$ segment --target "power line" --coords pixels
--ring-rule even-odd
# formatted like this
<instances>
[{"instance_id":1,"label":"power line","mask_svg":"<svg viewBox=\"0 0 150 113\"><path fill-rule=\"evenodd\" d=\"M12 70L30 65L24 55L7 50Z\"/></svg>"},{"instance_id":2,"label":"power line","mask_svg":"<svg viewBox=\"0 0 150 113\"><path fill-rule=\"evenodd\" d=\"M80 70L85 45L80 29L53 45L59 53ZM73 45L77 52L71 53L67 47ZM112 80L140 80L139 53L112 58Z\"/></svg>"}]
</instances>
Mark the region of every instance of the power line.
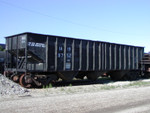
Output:
<instances>
[{"instance_id":1,"label":"power line","mask_svg":"<svg viewBox=\"0 0 150 113\"><path fill-rule=\"evenodd\" d=\"M92 26L87 25L75 22L61 18L52 16L47 14L45 14L41 12L34 10L19 6L20 5L17 5L4 1L1 0L0 3L11 6L12 7L13 7L24 10L28 12L36 14L50 18L54 19L68 23L80 26L85 27L91 29L93 29L99 31L101 30L102 31L113 33L121 34L128 35L125 33L114 31L109 30L105 29L99 28Z\"/></svg>"}]
</instances>

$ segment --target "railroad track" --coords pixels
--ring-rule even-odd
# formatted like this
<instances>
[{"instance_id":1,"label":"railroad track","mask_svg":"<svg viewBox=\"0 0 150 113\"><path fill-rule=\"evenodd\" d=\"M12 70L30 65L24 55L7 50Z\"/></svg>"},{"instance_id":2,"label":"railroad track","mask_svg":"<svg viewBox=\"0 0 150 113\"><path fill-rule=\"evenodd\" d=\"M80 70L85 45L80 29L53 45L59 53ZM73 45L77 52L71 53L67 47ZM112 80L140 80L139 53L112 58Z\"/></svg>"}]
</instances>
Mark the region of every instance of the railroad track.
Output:
<instances>
[{"instance_id":1,"label":"railroad track","mask_svg":"<svg viewBox=\"0 0 150 113\"><path fill-rule=\"evenodd\" d=\"M106 84L111 82L115 82L108 78L101 78L95 81L92 81L87 79L83 80L73 80L68 82L64 81L60 81L56 82L53 84L51 85L54 87L68 86L73 86L86 85L99 84Z\"/></svg>"}]
</instances>

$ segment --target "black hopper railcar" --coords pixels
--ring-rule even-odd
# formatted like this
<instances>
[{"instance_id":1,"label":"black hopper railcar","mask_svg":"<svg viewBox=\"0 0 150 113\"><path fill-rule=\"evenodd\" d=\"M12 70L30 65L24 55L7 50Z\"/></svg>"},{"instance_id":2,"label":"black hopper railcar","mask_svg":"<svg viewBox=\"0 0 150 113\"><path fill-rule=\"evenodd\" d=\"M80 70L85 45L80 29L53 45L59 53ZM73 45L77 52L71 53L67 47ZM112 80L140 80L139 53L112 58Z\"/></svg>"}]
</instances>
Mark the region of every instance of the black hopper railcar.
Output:
<instances>
[{"instance_id":1,"label":"black hopper railcar","mask_svg":"<svg viewBox=\"0 0 150 113\"><path fill-rule=\"evenodd\" d=\"M58 36L49 35L45 35L33 33L27 32L7 37L6 38L6 50L5 75L14 81L19 83L24 87L30 87L33 85L40 86L49 84L50 82L54 82L61 78L62 80L69 81L73 79L74 77L83 79L85 75L89 80L96 80L99 76L104 75L110 76L113 80L128 79L134 79L138 76L140 71L143 68L139 64L143 57L144 53L144 48L142 47L133 46L120 44L111 43L107 42L78 39Z\"/></svg>"}]
</instances>

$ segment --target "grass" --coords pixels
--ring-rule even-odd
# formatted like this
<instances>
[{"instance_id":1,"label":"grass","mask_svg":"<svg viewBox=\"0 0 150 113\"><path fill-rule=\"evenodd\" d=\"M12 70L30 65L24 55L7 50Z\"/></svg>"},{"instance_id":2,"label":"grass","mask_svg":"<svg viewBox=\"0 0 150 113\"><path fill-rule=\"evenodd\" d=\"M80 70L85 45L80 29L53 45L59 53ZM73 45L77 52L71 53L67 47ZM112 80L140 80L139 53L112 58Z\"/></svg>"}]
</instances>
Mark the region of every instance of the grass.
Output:
<instances>
[{"instance_id":1,"label":"grass","mask_svg":"<svg viewBox=\"0 0 150 113\"><path fill-rule=\"evenodd\" d=\"M61 91L65 91L64 87L61 87Z\"/></svg>"},{"instance_id":2,"label":"grass","mask_svg":"<svg viewBox=\"0 0 150 113\"><path fill-rule=\"evenodd\" d=\"M119 86L109 86L105 85L101 87L100 86L100 90L109 90L117 88Z\"/></svg>"},{"instance_id":3,"label":"grass","mask_svg":"<svg viewBox=\"0 0 150 113\"><path fill-rule=\"evenodd\" d=\"M138 81L134 81L128 82L128 81L120 84L120 83L115 84L116 82L109 84L100 84L88 85L72 86L72 84L69 84L68 86L53 88L52 84L51 84L44 86L44 89L48 89L45 91L48 91L48 95L51 90L52 92L50 93L55 94L67 94L82 93L97 92L105 90L109 90L122 89L130 88L135 87L135 88L138 87L150 86L150 82L149 81L139 80Z\"/></svg>"},{"instance_id":4,"label":"grass","mask_svg":"<svg viewBox=\"0 0 150 113\"><path fill-rule=\"evenodd\" d=\"M73 84L69 84L70 88L72 85Z\"/></svg>"},{"instance_id":5,"label":"grass","mask_svg":"<svg viewBox=\"0 0 150 113\"><path fill-rule=\"evenodd\" d=\"M129 87L133 87L134 86L139 87L146 86L150 86L150 82L138 81L131 83L128 85L126 86Z\"/></svg>"},{"instance_id":6,"label":"grass","mask_svg":"<svg viewBox=\"0 0 150 113\"><path fill-rule=\"evenodd\" d=\"M105 84L103 87L102 85L100 89L103 90L110 90L120 88L126 88L135 87L139 87L150 86L150 82L140 81L135 81L133 82L132 82L126 85L115 85L117 86L113 85L109 85Z\"/></svg>"},{"instance_id":7,"label":"grass","mask_svg":"<svg viewBox=\"0 0 150 113\"><path fill-rule=\"evenodd\" d=\"M52 84L51 83L47 85L45 85L47 86L43 85L43 89L46 88L53 88Z\"/></svg>"}]
</instances>

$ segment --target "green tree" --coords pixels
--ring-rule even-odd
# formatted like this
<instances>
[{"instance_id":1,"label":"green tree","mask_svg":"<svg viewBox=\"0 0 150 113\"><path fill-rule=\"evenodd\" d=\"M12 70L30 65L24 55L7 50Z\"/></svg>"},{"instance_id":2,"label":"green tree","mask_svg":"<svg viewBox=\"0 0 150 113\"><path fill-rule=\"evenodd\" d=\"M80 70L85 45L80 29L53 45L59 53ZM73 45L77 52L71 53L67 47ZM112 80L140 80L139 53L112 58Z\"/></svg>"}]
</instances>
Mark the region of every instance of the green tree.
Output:
<instances>
[{"instance_id":1,"label":"green tree","mask_svg":"<svg viewBox=\"0 0 150 113\"><path fill-rule=\"evenodd\" d=\"M1 45L0 47L0 51L4 51L3 47Z\"/></svg>"}]
</instances>

